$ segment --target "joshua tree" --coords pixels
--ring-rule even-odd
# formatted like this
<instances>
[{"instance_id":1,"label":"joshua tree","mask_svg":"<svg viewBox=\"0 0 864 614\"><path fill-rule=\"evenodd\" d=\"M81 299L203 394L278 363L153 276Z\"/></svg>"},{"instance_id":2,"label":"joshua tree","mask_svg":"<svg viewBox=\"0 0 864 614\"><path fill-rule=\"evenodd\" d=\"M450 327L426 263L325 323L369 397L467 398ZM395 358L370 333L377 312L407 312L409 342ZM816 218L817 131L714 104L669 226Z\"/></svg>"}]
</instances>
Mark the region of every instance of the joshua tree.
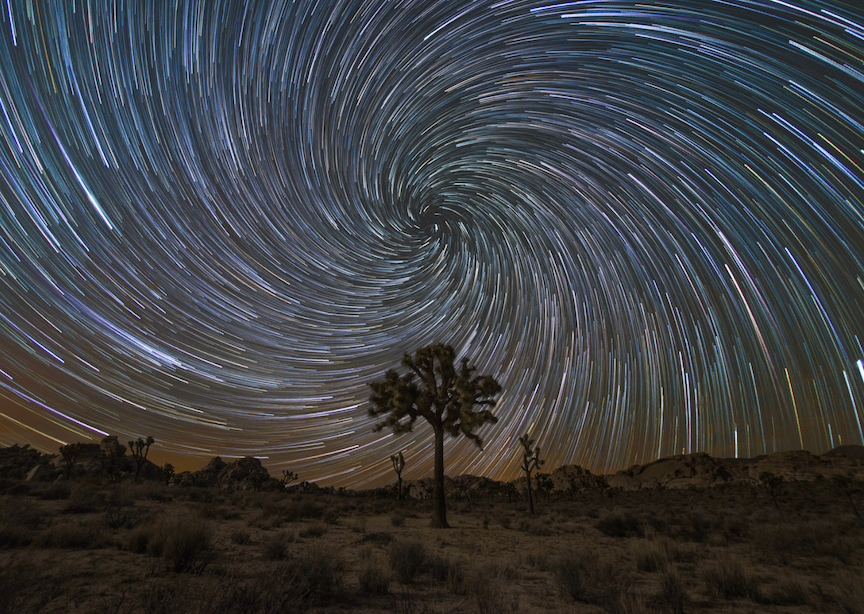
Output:
<instances>
[{"instance_id":1,"label":"joshua tree","mask_svg":"<svg viewBox=\"0 0 864 614\"><path fill-rule=\"evenodd\" d=\"M290 483L298 479L298 475L292 471L286 470L282 470L282 476L279 481L283 488L287 488Z\"/></svg>"},{"instance_id":2,"label":"joshua tree","mask_svg":"<svg viewBox=\"0 0 864 614\"><path fill-rule=\"evenodd\" d=\"M523 462L521 467L525 472L527 480L527 487L529 503L529 510L532 515L535 513L531 483L531 476L532 472L542 466L546 462L538 457L540 450L539 446L531 450L535 440L530 439L528 434L526 434L518 439L523 449Z\"/></svg>"},{"instance_id":3,"label":"joshua tree","mask_svg":"<svg viewBox=\"0 0 864 614\"><path fill-rule=\"evenodd\" d=\"M776 509L779 510L779 506L777 496L784 481L783 477L779 475L776 475L770 472L762 472L759 476L759 480L765 485L768 490L771 499Z\"/></svg>"},{"instance_id":4,"label":"joshua tree","mask_svg":"<svg viewBox=\"0 0 864 614\"><path fill-rule=\"evenodd\" d=\"M170 463L166 462L160 469L160 473L165 482L165 485L168 486L171 479L175 474L175 470L174 466Z\"/></svg>"},{"instance_id":5,"label":"joshua tree","mask_svg":"<svg viewBox=\"0 0 864 614\"><path fill-rule=\"evenodd\" d=\"M65 475L67 480L71 478L73 469L76 461L83 447L82 443L74 443L61 446L59 450L65 462Z\"/></svg>"},{"instance_id":6,"label":"joshua tree","mask_svg":"<svg viewBox=\"0 0 864 614\"><path fill-rule=\"evenodd\" d=\"M402 498L402 478L401 474L405 464L403 454L401 451L397 454L390 457L391 462L397 475L397 497L400 501Z\"/></svg>"},{"instance_id":7,"label":"joshua tree","mask_svg":"<svg viewBox=\"0 0 864 614\"><path fill-rule=\"evenodd\" d=\"M149 448L155 441L152 436L147 436L145 440L139 437L137 441L129 441L128 444L136 464L136 470L134 478L135 482L139 482L140 473L149 452Z\"/></svg>"},{"instance_id":8,"label":"joshua tree","mask_svg":"<svg viewBox=\"0 0 864 614\"><path fill-rule=\"evenodd\" d=\"M455 352L451 346L439 344L418 349L413 357L405 353L401 364L409 371L401 376L394 368L387 372L384 379L369 384L372 390L370 416L387 416L384 420L375 426L375 432L391 427L395 435L411 431L417 418L421 417L429 423L434 432L434 460L432 528L448 528L444 488L444 466L443 443L445 433L455 437L463 434L482 449L482 441L474 431L487 423L498 422L489 409L495 405L494 397L502 388L492 376L473 376L474 367L468 367L468 358L463 358L458 372L454 365ZM414 380L415 376L420 380L418 385ZM473 411L479 404L480 410Z\"/></svg>"}]
</instances>

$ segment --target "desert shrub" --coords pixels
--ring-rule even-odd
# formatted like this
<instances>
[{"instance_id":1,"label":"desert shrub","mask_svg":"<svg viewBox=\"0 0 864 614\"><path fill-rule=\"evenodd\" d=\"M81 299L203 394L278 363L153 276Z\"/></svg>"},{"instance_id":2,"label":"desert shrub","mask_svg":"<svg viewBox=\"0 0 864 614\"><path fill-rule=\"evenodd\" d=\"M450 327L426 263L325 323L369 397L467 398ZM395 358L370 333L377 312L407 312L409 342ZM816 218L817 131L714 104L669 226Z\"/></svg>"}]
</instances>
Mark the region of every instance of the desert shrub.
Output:
<instances>
[{"instance_id":1,"label":"desert shrub","mask_svg":"<svg viewBox=\"0 0 864 614\"><path fill-rule=\"evenodd\" d=\"M644 572L652 573L665 570L667 563L667 554L663 544L656 541L638 541L633 548L633 553L635 557L637 569Z\"/></svg>"},{"instance_id":2,"label":"desert shrub","mask_svg":"<svg viewBox=\"0 0 864 614\"><path fill-rule=\"evenodd\" d=\"M391 543L388 548L388 555L390 564L398 579L403 584L410 584L422 570L427 560L427 552L425 546L421 543L417 541L410 541L396 540Z\"/></svg>"},{"instance_id":3,"label":"desert shrub","mask_svg":"<svg viewBox=\"0 0 864 614\"><path fill-rule=\"evenodd\" d=\"M331 505L325 512L322 518L325 523L331 525L336 525L341 514L339 509Z\"/></svg>"},{"instance_id":4,"label":"desert shrub","mask_svg":"<svg viewBox=\"0 0 864 614\"><path fill-rule=\"evenodd\" d=\"M497 516L497 521L500 526L505 530L510 529L511 525L511 517L508 515L503 513Z\"/></svg>"},{"instance_id":5,"label":"desert shrub","mask_svg":"<svg viewBox=\"0 0 864 614\"><path fill-rule=\"evenodd\" d=\"M702 550L697 546L691 543L681 543L669 537L663 537L655 541L659 547L665 552L667 560L677 562L692 562L697 560L703 556Z\"/></svg>"},{"instance_id":6,"label":"desert shrub","mask_svg":"<svg viewBox=\"0 0 864 614\"><path fill-rule=\"evenodd\" d=\"M304 498L288 505L283 508L282 516L285 521L292 522L299 520L313 518L320 518L324 515L325 509L322 503Z\"/></svg>"},{"instance_id":7,"label":"desert shrub","mask_svg":"<svg viewBox=\"0 0 864 614\"><path fill-rule=\"evenodd\" d=\"M288 552L289 544L294 542L294 535L280 531L269 536L264 542L264 557L272 561L288 559Z\"/></svg>"},{"instance_id":8,"label":"desert shrub","mask_svg":"<svg viewBox=\"0 0 864 614\"><path fill-rule=\"evenodd\" d=\"M42 526L44 522L44 516L33 503L4 497L0 504L0 549L27 547L32 542L35 530Z\"/></svg>"},{"instance_id":9,"label":"desert shrub","mask_svg":"<svg viewBox=\"0 0 864 614\"><path fill-rule=\"evenodd\" d=\"M600 606L613 614L622 613L631 609L633 597L629 593L633 583L632 577L624 571L620 563L607 560L597 560L596 556L579 551L572 551L560 557L556 562L553 569L560 586L568 595L576 601Z\"/></svg>"},{"instance_id":10,"label":"desert shrub","mask_svg":"<svg viewBox=\"0 0 864 614\"><path fill-rule=\"evenodd\" d=\"M324 523L316 522L306 527L299 532L299 536L305 538L311 537L315 538L320 537L327 533L328 528Z\"/></svg>"},{"instance_id":11,"label":"desert shrub","mask_svg":"<svg viewBox=\"0 0 864 614\"><path fill-rule=\"evenodd\" d=\"M40 489L37 493L38 498L45 500L65 500L70 498L71 494L71 489L69 485L65 483L56 483L58 484L53 484L44 489Z\"/></svg>"},{"instance_id":12,"label":"desert shrub","mask_svg":"<svg viewBox=\"0 0 864 614\"><path fill-rule=\"evenodd\" d=\"M126 549L133 553L140 554L144 554L148 552L148 550L153 532L152 526L142 527L140 526L129 534L126 544ZM161 556L161 552L157 555Z\"/></svg>"},{"instance_id":13,"label":"desert shrub","mask_svg":"<svg viewBox=\"0 0 864 614\"><path fill-rule=\"evenodd\" d=\"M656 601L662 610L675 614L684 614L684 608L688 600L688 595L683 581L679 574L673 569L662 574L660 578L659 590L656 596Z\"/></svg>"},{"instance_id":14,"label":"desert shrub","mask_svg":"<svg viewBox=\"0 0 864 614\"><path fill-rule=\"evenodd\" d=\"M760 598L760 581L749 567L740 558L729 555L724 555L711 566L703 571L702 577L709 595L713 598L731 599L740 598L746 598L757 602Z\"/></svg>"},{"instance_id":15,"label":"desert shrub","mask_svg":"<svg viewBox=\"0 0 864 614\"><path fill-rule=\"evenodd\" d=\"M396 527L400 527L403 525L406 518L404 511L400 510L395 510L390 516L390 521L392 526Z\"/></svg>"},{"instance_id":16,"label":"desert shrub","mask_svg":"<svg viewBox=\"0 0 864 614\"><path fill-rule=\"evenodd\" d=\"M643 534L643 529L641 521L638 516L631 513L615 513L602 518L597 524L597 528L604 534L610 537L622 538L634 536L641 537Z\"/></svg>"},{"instance_id":17,"label":"desert shrub","mask_svg":"<svg viewBox=\"0 0 864 614\"><path fill-rule=\"evenodd\" d=\"M746 540L750 531L749 522L747 518L739 516L727 519L724 525L724 534L727 540L731 542L740 542Z\"/></svg>"},{"instance_id":18,"label":"desert shrub","mask_svg":"<svg viewBox=\"0 0 864 614\"><path fill-rule=\"evenodd\" d=\"M154 556L162 556L165 560L167 569L179 573L200 573L209 562L212 551L212 533L209 526L197 519L186 518L161 524L150 538L148 545L148 553Z\"/></svg>"},{"instance_id":19,"label":"desert shrub","mask_svg":"<svg viewBox=\"0 0 864 614\"><path fill-rule=\"evenodd\" d=\"M540 571L549 571L552 569L550 559L546 552L534 552L532 553L528 553L525 557L525 561L527 565Z\"/></svg>"},{"instance_id":20,"label":"desert shrub","mask_svg":"<svg viewBox=\"0 0 864 614\"><path fill-rule=\"evenodd\" d=\"M796 606L807 605L810 601L808 591L804 584L804 580L800 577L786 577L764 597L764 602L781 606Z\"/></svg>"},{"instance_id":21,"label":"desert shrub","mask_svg":"<svg viewBox=\"0 0 864 614\"><path fill-rule=\"evenodd\" d=\"M860 569L856 572L847 570L838 576L837 581L840 590L836 598L837 605L844 614L864 614L864 572Z\"/></svg>"},{"instance_id":22,"label":"desert shrub","mask_svg":"<svg viewBox=\"0 0 864 614\"><path fill-rule=\"evenodd\" d=\"M366 530L367 520L365 516L360 516L352 519L348 524L348 528L355 533L365 533Z\"/></svg>"},{"instance_id":23,"label":"desert shrub","mask_svg":"<svg viewBox=\"0 0 864 614\"><path fill-rule=\"evenodd\" d=\"M111 506L105 512L103 518L103 523L105 527L112 530L123 529L134 529L141 521L141 516L137 511Z\"/></svg>"},{"instance_id":24,"label":"desert shrub","mask_svg":"<svg viewBox=\"0 0 864 614\"><path fill-rule=\"evenodd\" d=\"M449 592L456 595L465 595L468 590L467 581L467 576L464 564L459 560L451 560L447 566L446 587Z\"/></svg>"},{"instance_id":25,"label":"desert shrub","mask_svg":"<svg viewBox=\"0 0 864 614\"><path fill-rule=\"evenodd\" d=\"M294 579L298 586L302 588L302 594L313 599L333 595L343 586L346 567L344 560L340 553L332 547L320 544L315 544L299 556L289 560L289 568Z\"/></svg>"},{"instance_id":26,"label":"desert shrub","mask_svg":"<svg viewBox=\"0 0 864 614\"><path fill-rule=\"evenodd\" d=\"M85 514L97 512L105 508L107 503L106 493L100 491L93 487L86 486L84 487L79 487L73 490L64 511L71 514Z\"/></svg>"},{"instance_id":27,"label":"desert shrub","mask_svg":"<svg viewBox=\"0 0 864 614\"><path fill-rule=\"evenodd\" d=\"M391 579L390 574L379 558L370 553L366 557L361 565L358 577L361 589L366 593L377 594L388 594Z\"/></svg>"},{"instance_id":28,"label":"desert shrub","mask_svg":"<svg viewBox=\"0 0 864 614\"><path fill-rule=\"evenodd\" d=\"M202 518L216 520L233 520L241 517L239 510L218 503L214 501L210 501L199 504L198 509L199 513Z\"/></svg>"},{"instance_id":29,"label":"desert shrub","mask_svg":"<svg viewBox=\"0 0 864 614\"><path fill-rule=\"evenodd\" d=\"M499 613L504 609L506 601L506 595L504 587L504 582L498 577L488 575L479 570L475 570L470 576L468 587L468 592L473 597L477 607L477 611L481 614L489 614L493 612Z\"/></svg>"},{"instance_id":30,"label":"desert shrub","mask_svg":"<svg viewBox=\"0 0 864 614\"><path fill-rule=\"evenodd\" d=\"M8 479L0 479L0 494L11 496L22 496L30 494L33 489L30 484L17 481L17 480Z\"/></svg>"},{"instance_id":31,"label":"desert shrub","mask_svg":"<svg viewBox=\"0 0 864 614\"><path fill-rule=\"evenodd\" d=\"M239 529L232 532L230 538L232 543L239 545L248 545L251 541L251 535L249 531L245 529Z\"/></svg>"},{"instance_id":32,"label":"desert shrub","mask_svg":"<svg viewBox=\"0 0 864 614\"><path fill-rule=\"evenodd\" d=\"M523 529L526 534L533 536L539 536L541 537L554 535L554 532L548 524L540 521L532 521L527 523L527 527Z\"/></svg>"},{"instance_id":33,"label":"desert shrub","mask_svg":"<svg viewBox=\"0 0 864 614\"><path fill-rule=\"evenodd\" d=\"M0 550L5 549L25 548L30 545L33 540L34 533L32 529L14 522L10 522L3 519L0 523Z\"/></svg>"},{"instance_id":34,"label":"desert shrub","mask_svg":"<svg viewBox=\"0 0 864 614\"><path fill-rule=\"evenodd\" d=\"M107 546L111 543L97 522L90 521L55 524L34 538L34 545L40 548L50 549L54 548L65 549L99 549Z\"/></svg>"},{"instance_id":35,"label":"desert shrub","mask_svg":"<svg viewBox=\"0 0 864 614\"><path fill-rule=\"evenodd\" d=\"M789 557L822 556L838 558L842 563L847 563L860 546L854 532L855 522L821 520L808 522L774 523L760 529L756 542L762 551L773 555L785 563Z\"/></svg>"},{"instance_id":36,"label":"desert shrub","mask_svg":"<svg viewBox=\"0 0 864 614\"><path fill-rule=\"evenodd\" d=\"M693 511L682 518L677 531L677 536L681 539L700 543L704 543L709 537L715 529L715 524L712 520L702 513L698 511Z\"/></svg>"}]
</instances>

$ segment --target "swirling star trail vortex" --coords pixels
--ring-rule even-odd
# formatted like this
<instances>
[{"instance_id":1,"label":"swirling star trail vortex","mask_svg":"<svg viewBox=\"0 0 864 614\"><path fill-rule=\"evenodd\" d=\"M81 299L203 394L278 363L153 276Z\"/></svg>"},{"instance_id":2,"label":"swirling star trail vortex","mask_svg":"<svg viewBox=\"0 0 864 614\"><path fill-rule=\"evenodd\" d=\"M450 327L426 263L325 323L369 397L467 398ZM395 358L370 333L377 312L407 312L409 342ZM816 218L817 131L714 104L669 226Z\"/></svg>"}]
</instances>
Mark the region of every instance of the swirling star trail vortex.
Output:
<instances>
[{"instance_id":1,"label":"swirling star trail vortex","mask_svg":"<svg viewBox=\"0 0 864 614\"><path fill-rule=\"evenodd\" d=\"M127 2L3 0L0 21L0 404L0 442L27 442L53 452L60 443L154 435L158 450L197 469L211 456L259 455L272 470L287 468L328 484L362 486L390 480L389 455L405 449L407 478L423 477L431 471L431 431L421 426L411 435L372 433L367 384L399 364L403 352L442 341L502 383L497 425L482 429L485 452L460 439L446 443L447 471L507 479L518 471L516 438L527 431L539 442L550 469L567 462L604 472L684 451L746 456L801 447L816 452L864 440L864 17L859 2L732 0L720 2L369 0Z\"/></svg>"}]
</instances>

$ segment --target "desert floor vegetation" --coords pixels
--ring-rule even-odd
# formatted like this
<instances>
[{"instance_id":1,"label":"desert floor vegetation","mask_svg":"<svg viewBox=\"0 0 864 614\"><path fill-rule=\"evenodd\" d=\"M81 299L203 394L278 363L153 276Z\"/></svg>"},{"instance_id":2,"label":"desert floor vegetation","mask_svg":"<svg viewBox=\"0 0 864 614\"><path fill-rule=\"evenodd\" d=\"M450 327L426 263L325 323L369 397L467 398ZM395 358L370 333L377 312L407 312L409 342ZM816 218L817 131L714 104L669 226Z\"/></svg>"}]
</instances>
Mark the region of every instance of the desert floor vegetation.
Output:
<instances>
[{"instance_id":1,"label":"desert floor vegetation","mask_svg":"<svg viewBox=\"0 0 864 614\"><path fill-rule=\"evenodd\" d=\"M540 497L531 516L526 501L451 499L448 517L452 529L429 529L430 501L374 498L362 493L324 494L236 491L126 481L119 483L81 478L49 484L5 480L0 486L0 612L148 613L395 612L401 613L546 612L560 613L719 612L864 612L864 528L846 499L824 482L788 483L775 502L755 487L739 486L702 490L588 491Z\"/></svg>"}]
</instances>

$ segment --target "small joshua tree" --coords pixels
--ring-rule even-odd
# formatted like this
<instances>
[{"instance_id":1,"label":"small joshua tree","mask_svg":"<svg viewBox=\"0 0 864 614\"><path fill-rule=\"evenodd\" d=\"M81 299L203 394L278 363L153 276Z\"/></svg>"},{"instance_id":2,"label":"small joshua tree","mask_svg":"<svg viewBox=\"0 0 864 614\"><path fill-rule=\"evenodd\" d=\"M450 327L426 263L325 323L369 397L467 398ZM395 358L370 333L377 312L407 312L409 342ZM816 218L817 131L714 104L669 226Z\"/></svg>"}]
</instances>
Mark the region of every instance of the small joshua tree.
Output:
<instances>
[{"instance_id":1,"label":"small joshua tree","mask_svg":"<svg viewBox=\"0 0 864 614\"><path fill-rule=\"evenodd\" d=\"M152 436L147 436L146 440L139 437L137 441L129 441L128 444L136 464L136 470L134 478L135 482L138 482L140 477L140 473L149 452L149 448L155 441Z\"/></svg>"},{"instance_id":2,"label":"small joshua tree","mask_svg":"<svg viewBox=\"0 0 864 614\"><path fill-rule=\"evenodd\" d=\"M279 479L280 484L281 484L283 489L287 488L289 484L297 480L299 476L295 473L286 469L282 471L282 475Z\"/></svg>"},{"instance_id":3,"label":"small joshua tree","mask_svg":"<svg viewBox=\"0 0 864 614\"><path fill-rule=\"evenodd\" d=\"M397 475L397 497L400 501L402 498L402 478L401 474L406 462L401 451L397 454L390 457L391 462Z\"/></svg>"},{"instance_id":4,"label":"small joshua tree","mask_svg":"<svg viewBox=\"0 0 864 614\"><path fill-rule=\"evenodd\" d=\"M174 466L170 463L166 462L160 469L161 478L165 481L165 485L168 486L170 481L175 474L175 470Z\"/></svg>"},{"instance_id":5,"label":"small joshua tree","mask_svg":"<svg viewBox=\"0 0 864 614\"><path fill-rule=\"evenodd\" d=\"M538 457L540 450L539 446L531 450L535 440L530 439L528 433L518 439L523 449L523 462L521 468L525 471L527 479L527 487L529 503L529 510L532 515L535 513L531 483L531 476L532 472L542 466L546 462Z\"/></svg>"},{"instance_id":6,"label":"small joshua tree","mask_svg":"<svg viewBox=\"0 0 864 614\"><path fill-rule=\"evenodd\" d=\"M67 480L71 478L73 469L76 461L83 447L82 443L74 443L61 446L59 450L65 462L65 475Z\"/></svg>"},{"instance_id":7,"label":"small joshua tree","mask_svg":"<svg viewBox=\"0 0 864 614\"><path fill-rule=\"evenodd\" d=\"M769 495L776 509L779 510L779 506L777 496L784 481L783 477L774 474L770 472L762 472L759 476L759 480L765 485L768 490Z\"/></svg>"}]
</instances>

